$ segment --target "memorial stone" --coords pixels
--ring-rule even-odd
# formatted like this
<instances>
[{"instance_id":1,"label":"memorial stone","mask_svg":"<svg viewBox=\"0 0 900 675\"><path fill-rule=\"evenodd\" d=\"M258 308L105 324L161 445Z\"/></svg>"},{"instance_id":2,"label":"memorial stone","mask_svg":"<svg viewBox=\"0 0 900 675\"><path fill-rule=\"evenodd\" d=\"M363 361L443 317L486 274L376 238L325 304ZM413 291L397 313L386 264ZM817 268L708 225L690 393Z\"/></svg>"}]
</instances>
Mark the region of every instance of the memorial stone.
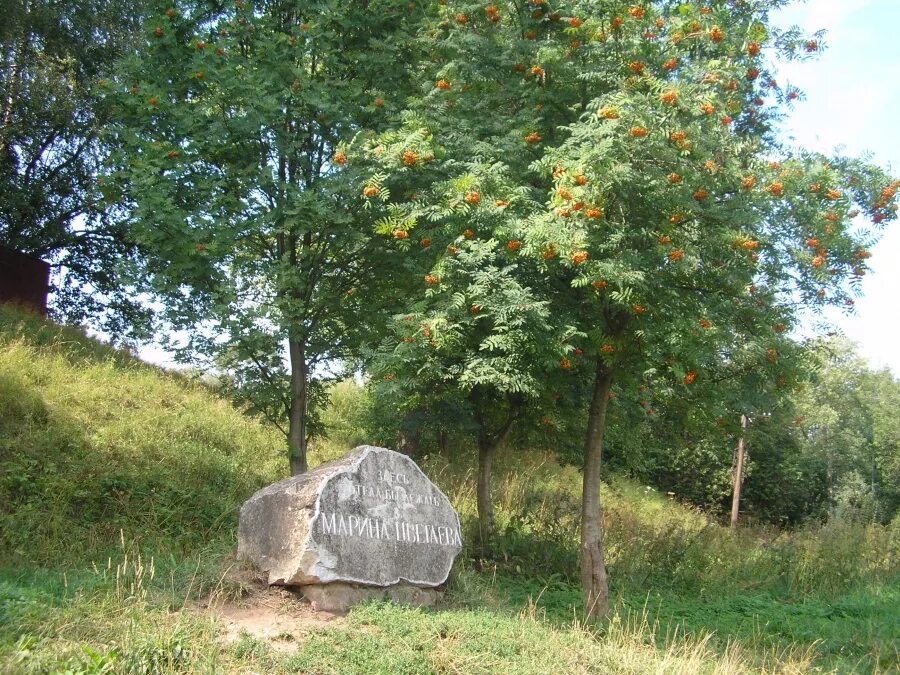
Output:
<instances>
[{"instance_id":1,"label":"memorial stone","mask_svg":"<svg viewBox=\"0 0 900 675\"><path fill-rule=\"evenodd\" d=\"M430 481L411 458L391 450L362 445L336 461L324 464L309 472L280 481L255 493L241 508L238 537L238 553L265 573L270 585L301 586L309 591L305 594L324 608L341 609L365 597L391 597L419 604L429 604L425 590L446 582L454 559L462 547L459 518L446 496Z\"/></svg>"}]
</instances>

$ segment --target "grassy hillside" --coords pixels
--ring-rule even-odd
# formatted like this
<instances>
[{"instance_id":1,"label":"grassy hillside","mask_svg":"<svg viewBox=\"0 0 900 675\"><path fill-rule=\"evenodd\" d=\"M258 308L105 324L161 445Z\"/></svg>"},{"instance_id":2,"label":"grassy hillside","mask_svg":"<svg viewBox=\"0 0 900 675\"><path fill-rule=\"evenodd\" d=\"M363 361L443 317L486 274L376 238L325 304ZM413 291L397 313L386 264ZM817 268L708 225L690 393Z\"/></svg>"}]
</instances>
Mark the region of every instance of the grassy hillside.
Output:
<instances>
[{"instance_id":1,"label":"grassy hillside","mask_svg":"<svg viewBox=\"0 0 900 675\"><path fill-rule=\"evenodd\" d=\"M604 488L609 564L616 612L608 626L590 629L578 623L577 527L580 474L539 453L519 453L496 462L500 554L482 561L469 549L459 556L443 605L427 612L378 604L357 608L344 620L326 625L308 624L287 635L288 651L246 633L226 644L223 624L202 613L183 609L214 599L240 604L246 589L230 575L238 506L257 488L281 477L286 469L280 436L186 378L157 370L82 335L0 307L0 672L289 672L332 673L759 672L784 671L890 672L900 668L899 529L831 524L790 533L761 530L729 532L698 512L668 500L648 488L617 479ZM471 465L427 458L423 466L453 500L469 529L475 523ZM312 464L343 452L354 434L347 430L313 452Z\"/></svg>"}]
</instances>

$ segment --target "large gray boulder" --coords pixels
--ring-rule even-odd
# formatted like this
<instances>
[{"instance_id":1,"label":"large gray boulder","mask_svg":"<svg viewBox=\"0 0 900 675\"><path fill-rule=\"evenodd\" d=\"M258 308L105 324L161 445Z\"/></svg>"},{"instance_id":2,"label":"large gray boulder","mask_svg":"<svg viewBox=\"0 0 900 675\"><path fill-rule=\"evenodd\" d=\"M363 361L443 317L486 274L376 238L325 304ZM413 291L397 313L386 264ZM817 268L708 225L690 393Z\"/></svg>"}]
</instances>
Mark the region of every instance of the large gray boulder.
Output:
<instances>
[{"instance_id":1,"label":"large gray boulder","mask_svg":"<svg viewBox=\"0 0 900 675\"><path fill-rule=\"evenodd\" d=\"M238 536L238 553L268 575L269 585L304 586L337 583L383 587L407 583L415 586L434 587L446 581L454 559L462 547L459 518L446 496L428 479L412 459L395 451L371 446L359 446L339 460L322 465L305 474L282 480L255 493L241 507Z\"/></svg>"}]
</instances>

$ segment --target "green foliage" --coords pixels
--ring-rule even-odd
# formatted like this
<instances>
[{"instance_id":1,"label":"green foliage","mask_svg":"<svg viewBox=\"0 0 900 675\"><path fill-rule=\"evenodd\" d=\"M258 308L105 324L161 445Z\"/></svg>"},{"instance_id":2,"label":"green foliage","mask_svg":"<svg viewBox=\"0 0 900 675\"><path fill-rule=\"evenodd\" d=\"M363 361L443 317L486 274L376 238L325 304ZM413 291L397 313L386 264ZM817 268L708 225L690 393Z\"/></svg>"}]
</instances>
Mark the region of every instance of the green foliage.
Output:
<instances>
[{"instance_id":1,"label":"green foliage","mask_svg":"<svg viewBox=\"0 0 900 675\"><path fill-rule=\"evenodd\" d=\"M130 0L104 0L52 2L45 0L12 0L4 4L4 19L0 31L0 235L1 245L47 260L53 265L51 310L56 317L74 323L90 320L120 340L128 336L147 337L151 316L133 296L120 274L137 256L136 248L127 240L108 203L109 194L98 177L106 147L99 137L100 130L110 119L92 92L99 81L108 78L115 59L127 51L138 21L139 4Z\"/></svg>"},{"instance_id":2,"label":"green foliage","mask_svg":"<svg viewBox=\"0 0 900 675\"><path fill-rule=\"evenodd\" d=\"M236 394L288 435L293 469L303 468L308 439L323 432L319 414L336 360L356 357L361 344L377 336L397 289L391 280L397 261L381 239L370 236L378 215L363 208L359 173L340 148L353 138L383 128L395 115L411 74L395 65L412 58L408 33L416 20L403 3L387 2L377 8L334 4L264 3L254 8L249 2L218 7L157 5L147 18L136 55L124 61L101 95L117 120L106 132L117 149L106 178L118 192L129 219L129 235L147 249L146 265L134 274L135 285L161 301L168 329L187 331L188 340L171 342L184 358L203 357L232 375Z\"/></svg>"}]
</instances>

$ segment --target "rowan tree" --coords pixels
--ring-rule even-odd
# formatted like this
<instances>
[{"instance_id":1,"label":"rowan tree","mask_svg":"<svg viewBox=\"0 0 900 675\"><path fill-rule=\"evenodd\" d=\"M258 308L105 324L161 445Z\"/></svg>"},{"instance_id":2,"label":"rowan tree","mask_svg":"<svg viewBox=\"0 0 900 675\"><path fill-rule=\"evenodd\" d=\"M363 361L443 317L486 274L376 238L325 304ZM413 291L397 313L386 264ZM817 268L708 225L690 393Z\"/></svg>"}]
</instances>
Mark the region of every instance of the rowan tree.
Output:
<instances>
[{"instance_id":1,"label":"rowan tree","mask_svg":"<svg viewBox=\"0 0 900 675\"><path fill-rule=\"evenodd\" d=\"M428 66L429 89L412 104L414 111L431 110L421 121L407 117L407 134L418 125L429 138L439 163L444 145L460 147L467 138L475 159L499 158L478 164L506 193L478 187L482 199L497 204L489 230L495 238L516 240L518 256L534 260L544 275L533 291L552 308L555 323L572 327L555 349L584 352L572 376L587 374L592 381L585 437L581 545L585 613L598 618L607 612L607 586L600 515L599 476L610 394L615 381L639 381L647 371L685 387L704 388L706 363L738 357L721 352L739 335L741 358L775 383L789 375L782 343L784 330L797 322L800 307L850 306L875 231L895 215L896 181L863 161L782 148L774 138L773 123L801 93L772 79L770 59L811 57L821 49L821 37L774 30L767 21L772 3L719 1L704 3L654 2L630 6L618 2L475 6L463 3L440 9L429 32L434 62ZM391 203L395 218L438 223L465 195L423 190L416 200ZM468 120L435 124L442 114ZM461 166L460 181L474 172Z\"/></svg>"},{"instance_id":2,"label":"rowan tree","mask_svg":"<svg viewBox=\"0 0 900 675\"><path fill-rule=\"evenodd\" d=\"M308 4L290 0L263 2L237 0L227 5L160 3L145 24L144 41L137 55L124 62L115 80L98 84L119 121L108 133L121 149L108 178L129 210L131 236L148 250L148 259L139 279L148 293L162 302L164 318L173 329L187 331L188 341L172 343L183 353L209 355L234 375L242 391L286 433L292 474L307 470L306 445L316 426L315 409L325 395L321 383L331 365L355 352L377 329L393 294L403 291L391 284L392 250L370 232L373 225L361 204L376 188L362 186L341 145L356 136L380 129L395 115L407 88L408 71L396 65L415 60L409 29L418 13L405 2L382 2L375 5Z\"/></svg>"},{"instance_id":3,"label":"rowan tree","mask_svg":"<svg viewBox=\"0 0 900 675\"><path fill-rule=\"evenodd\" d=\"M547 368L545 340L555 340L546 303L536 300L530 290L519 283L515 261L495 240L480 241L463 233L449 246L453 248L423 279L423 291L393 323L394 331L370 361L370 370L378 385L377 396L398 402L400 408L418 413L421 425L438 416L449 416L456 430L471 433L476 439L478 454L476 492L481 546L488 547L496 526L490 488L492 461L497 448L525 418L543 383ZM433 255L412 249L410 253L432 260Z\"/></svg>"}]
</instances>

